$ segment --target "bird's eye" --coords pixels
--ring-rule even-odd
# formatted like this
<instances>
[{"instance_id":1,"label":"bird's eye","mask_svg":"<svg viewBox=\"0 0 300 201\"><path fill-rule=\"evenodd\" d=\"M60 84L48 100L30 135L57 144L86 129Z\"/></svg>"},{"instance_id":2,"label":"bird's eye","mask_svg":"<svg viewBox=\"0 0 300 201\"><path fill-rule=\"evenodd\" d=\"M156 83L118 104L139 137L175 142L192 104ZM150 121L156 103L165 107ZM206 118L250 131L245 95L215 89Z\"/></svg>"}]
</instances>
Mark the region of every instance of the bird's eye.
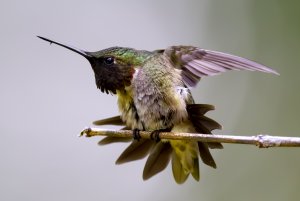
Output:
<instances>
[{"instance_id":1,"label":"bird's eye","mask_svg":"<svg viewBox=\"0 0 300 201\"><path fill-rule=\"evenodd\" d=\"M110 65L114 63L114 58L112 57L108 57L104 58L104 60L105 64Z\"/></svg>"}]
</instances>

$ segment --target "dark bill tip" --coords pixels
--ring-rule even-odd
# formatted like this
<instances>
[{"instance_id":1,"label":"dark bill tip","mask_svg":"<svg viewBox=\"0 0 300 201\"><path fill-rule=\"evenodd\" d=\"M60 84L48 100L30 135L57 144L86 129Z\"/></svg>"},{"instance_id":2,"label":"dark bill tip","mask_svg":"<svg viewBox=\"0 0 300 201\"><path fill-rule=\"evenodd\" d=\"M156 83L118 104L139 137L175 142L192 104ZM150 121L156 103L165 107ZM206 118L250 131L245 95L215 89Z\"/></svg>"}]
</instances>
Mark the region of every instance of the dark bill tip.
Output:
<instances>
[{"instance_id":1,"label":"dark bill tip","mask_svg":"<svg viewBox=\"0 0 300 201\"><path fill-rule=\"evenodd\" d=\"M50 42L50 46L52 43L63 47L77 53L81 55L90 61L91 57L88 53L80 49L76 48L72 46L57 42L41 36L36 36L39 38L48 42Z\"/></svg>"}]
</instances>

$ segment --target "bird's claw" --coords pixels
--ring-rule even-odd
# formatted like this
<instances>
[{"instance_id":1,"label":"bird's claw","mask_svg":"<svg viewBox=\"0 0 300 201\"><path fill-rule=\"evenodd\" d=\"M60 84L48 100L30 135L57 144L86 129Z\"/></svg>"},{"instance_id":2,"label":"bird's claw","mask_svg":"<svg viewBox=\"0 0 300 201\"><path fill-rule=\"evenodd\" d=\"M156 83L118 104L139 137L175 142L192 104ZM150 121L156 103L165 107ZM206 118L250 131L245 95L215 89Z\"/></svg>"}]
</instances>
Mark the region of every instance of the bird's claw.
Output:
<instances>
[{"instance_id":1,"label":"bird's claw","mask_svg":"<svg viewBox=\"0 0 300 201\"><path fill-rule=\"evenodd\" d=\"M133 139L139 141L141 138L140 134L140 130L138 129L133 129Z\"/></svg>"},{"instance_id":2,"label":"bird's claw","mask_svg":"<svg viewBox=\"0 0 300 201\"><path fill-rule=\"evenodd\" d=\"M161 130L154 130L156 131L152 131L150 135L150 138L156 142L159 142L161 140L159 135L160 135Z\"/></svg>"}]
</instances>

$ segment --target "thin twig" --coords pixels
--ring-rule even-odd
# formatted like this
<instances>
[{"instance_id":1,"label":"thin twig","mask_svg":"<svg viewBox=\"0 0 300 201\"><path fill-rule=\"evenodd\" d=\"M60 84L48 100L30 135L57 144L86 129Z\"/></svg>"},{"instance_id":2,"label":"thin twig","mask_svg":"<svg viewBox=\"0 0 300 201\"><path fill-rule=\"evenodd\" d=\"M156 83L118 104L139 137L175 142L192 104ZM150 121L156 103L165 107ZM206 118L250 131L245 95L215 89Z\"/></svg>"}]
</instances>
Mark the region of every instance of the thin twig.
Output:
<instances>
[{"instance_id":1,"label":"thin twig","mask_svg":"<svg viewBox=\"0 0 300 201\"><path fill-rule=\"evenodd\" d=\"M293 137L273 136L261 134L253 136L246 136L224 135L213 135L209 134L189 133L181 133L165 132L161 132L159 136L161 140L162 139L175 140L193 140L205 142L217 142L224 143L245 144L249 144L258 146L259 148L278 147L300 147L300 137ZM99 136L122 137L133 137L133 132L130 130L112 130L97 128L86 128L81 132L80 136L84 135L87 137ZM151 132L144 131L140 131L141 138L150 139Z\"/></svg>"}]
</instances>

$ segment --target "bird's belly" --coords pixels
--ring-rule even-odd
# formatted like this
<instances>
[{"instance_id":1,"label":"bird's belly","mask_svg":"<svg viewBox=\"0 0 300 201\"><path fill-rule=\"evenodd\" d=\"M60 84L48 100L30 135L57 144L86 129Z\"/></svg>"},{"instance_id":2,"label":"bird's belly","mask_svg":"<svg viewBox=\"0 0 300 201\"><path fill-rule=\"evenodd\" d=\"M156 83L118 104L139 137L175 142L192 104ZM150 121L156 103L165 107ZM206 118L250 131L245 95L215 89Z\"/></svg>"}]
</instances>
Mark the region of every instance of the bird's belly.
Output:
<instances>
[{"instance_id":1,"label":"bird's belly","mask_svg":"<svg viewBox=\"0 0 300 201\"><path fill-rule=\"evenodd\" d=\"M143 99L135 101L135 105L139 119L139 120L143 126L144 130L156 130L172 128L174 125L179 123L183 121L187 118L187 113L185 108L185 104L180 105L171 105L167 103L162 99L157 97L153 98L149 97L144 97Z\"/></svg>"},{"instance_id":2,"label":"bird's belly","mask_svg":"<svg viewBox=\"0 0 300 201\"><path fill-rule=\"evenodd\" d=\"M149 131L156 130L171 128L175 125L178 124L187 119L187 112L185 108L187 106L184 104L175 104L177 105L166 103L163 98L157 97L152 96L154 95L145 96L141 99L135 99L135 101L127 96L123 95L118 95L118 101L119 109L121 113L121 117L128 127L132 129L147 130Z\"/></svg>"},{"instance_id":3,"label":"bird's belly","mask_svg":"<svg viewBox=\"0 0 300 201\"><path fill-rule=\"evenodd\" d=\"M144 128L144 127L141 122L139 117L138 112L134 103L132 96L131 90L127 90L129 91L117 91L118 100L118 104L119 110L121 113L121 118L126 124L126 126L132 129L146 130Z\"/></svg>"}]
</instances>

